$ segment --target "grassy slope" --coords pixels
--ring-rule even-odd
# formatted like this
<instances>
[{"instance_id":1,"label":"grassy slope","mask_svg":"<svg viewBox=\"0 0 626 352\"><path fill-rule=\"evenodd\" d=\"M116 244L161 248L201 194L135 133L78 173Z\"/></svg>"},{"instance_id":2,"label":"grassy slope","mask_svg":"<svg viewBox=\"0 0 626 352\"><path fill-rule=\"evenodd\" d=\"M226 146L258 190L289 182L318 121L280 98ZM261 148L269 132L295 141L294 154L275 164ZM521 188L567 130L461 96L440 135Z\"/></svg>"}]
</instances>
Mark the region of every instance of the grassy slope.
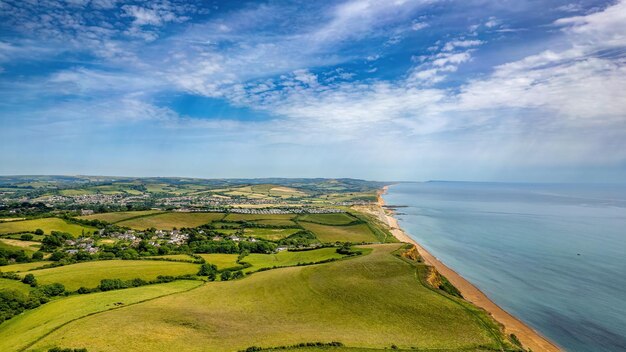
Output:
<instances>
[{"instance_id":1,"label":"grassy slope","mask_svg":"<svg viewBox=\"0 0 626 352\"><path fill-rule=\"evenodd\" d=\"M39 284L44 284L59 283L63 284L68 291L78 290L81 286L89 288L97 287L102 279L113 279L117 278L126 280L136 278L147 280L155 279L159 275L170 275L174 276L188 274L196 274L199 269L199 265L190 263L161 261L139 260L113 260L109 261L98 261L81 263L52 268L30 271L36 278Z\"/></svg>"},{"instance_id":2,"label":"grassy slope","mask_svg":"<svg viewBox=\"0 0 626 352\"><path fill-rule=\"evenodd\" d=\"M32 241L24 241L15 239L3 238L0 241L0 248L3 248L11 250L23 250L27 253L31 253L37 251L41 245L41 243Z\"/></svg>"},{"instance_id":3,"label":"grassy slope","mask_svg":"<svg viewBox=\"0 0 626 352\"><path fill-rule=\"evenodd\" d=\"M177 292L185 291L201 285L199 281L177 281L171 283L145 286L136 288L83 295L78 295L56 300L43 305L36 309L28 311L7 321L0 325L0 351L17 351L26 347L61 326L75 319L99 312L109 310ZM116 303L123 303L123 305L116 305Z\"/></svg>"},{"instance_id":4,"label":"grassy slope","mask_svg":"<svg viewBox=\"0 0 626 352\"><path fill-rule=\"evenodd\" d=\"M149 256L144 258L151 259L166 259L180 261L185 261L192 262L196 259L189 255L185 254L172 254L170 255Z\"/></svg>"},{"instance_id":5,"label":"grassy slope","mask_svg":"<svg viewBox=\"0 0 626 352\"><path fill-rule=\"evenodd\" d=\"M121 226L126 226L138 230L142 230L153 227L158 229L167 230L173 229L174 227L179 228L187 227L191 228L206 224L212 221L221 219L225 214L220 213L175 213L169 213L140 217L116 223Z\"/></svg>"},{"instance_id":6,"label":"grassy slope","mask_svg":"<svg viewBox=\"0 0 626 352\"><path fill-rule=\"evenodd\" d=\"M267 268L291 266L297 265L299 263L311 263L318 262L329 259L338 259L344 257L336 252L336 248L331 247L305 251L284 251L274 254L251 254L245 257L242 261L253 265L243 271L248 272L256 271L262 268Z\"/></svg>"},{"instance_id":7,"label":"grassy slope","mask_svg":"<svg viewBox=\"0 0 626 352\"><path fill-rule=\"evenodd\" d=\"M19 281L10 279L0 278L0 290L15 290L23 293L27 295L30 292L31 288L30 286L23 283Z\"/></svg>"},{"instance_id":8,"label":"grassy slope","mask_svg":"<svg viewBox=\"0 0 626 352\"><path fill-rule=\"evenodd\" d=\"M374 242L378 241L370 229L366 224L361 224L346 226L335 226L323 225L314 223L300 222L299 224L306 229L314 233L319 240L323 242L334 242L338 241L347 242Z\"/></svg>"},{"instance_id":9,"label":"grassy slope","mask_svg":"<svg viewBox=\"0 0 626 352\"><path fill-rule=\"evenodd\" d=\"M373 245L374 250L370 255L315 266L293 267L257 273L241 280L229 282L213 282L193 291L161 298L123 309L107 312L82 319L51 334L37 345L40 351L55 345L66 347L87 347L90 352L107 351L148 351L153 350L200 351L232 351L252 346L278 346L313 341L339 341L349 346L360 347L385 348L395 344L402 348L408 347L462 349L495 344L494 340L475 315L469 313L465 305L421 285L416 278L416 267L389 254L400 245Z\"/></svg>"},{"instance_id":10,"label":"grassy slope","mask_svg":"<svg viewBox=\"0 0 626 352\"><path fill-rule=\"evenodd\" d=\"M6 265L7 266L0 266L0 272L16 272L27 271L31 269L37 268L51 263L52 262L43 261L39 262L25 263Z\"/></svg>"},{"instance_id":11,"label":"grassy slope","mask_svg":"<svg viewBox=\"0 0 626 352\"><path fill-rule=\"evenodd\" d=\"M213 254L197 254L200 256L208 263L216 265L218 268L220 270L228 268L237 267L240 265L236 263L238 256L237 254L227 254L215 253Z\"/></svg>"},{"instance_id":12,"label":"grassy slope","mask_svg":"<svg viewBox=\"0 0 626 352\"><path fill-rule=\"evenodd\" d=\"M274 241L282 239L287 237L302 230L298 229L283 229L261 228L246 228L243 235L247 236L259 238Z\"/></svg>"},{"instance_id":13,"label":"grassy slope","mask_svg":"<svg viewBox=\"0 0 626 352\"><path fill-rule=\"evenodd\" d=\"M236 221L245 220L249 221L262 220L289 220L294 218L297 214L242 214L232 213L227 216L223 219L229 221Z\"/></svg>"},{"instance_id":14,"label":"grassy slope","mask_svg":"<svg viewBox=\"0 0 626 352\"><path fill-rule=\"evenodd\" d=\"M105 221L111 223L122 221L126 219L143 216L159 213L163 211L155 210L148 210L146 211L136 211L120 212L102 213L90 215L82 216L78 217L79 219L92 220L98 220Z\"/></svg>"},{"instance_id":15,"label":"grassy slope","mask_svg":"<svg viewBox=\"0 0 626 352\"><path fill-rule=\"evenodd\" d=\"M358 220L346 213L332 213L330 214L308 214L298 217L298 221L305 221L324 224L331 225L345 225L353 222Z\"/></svg>"},{"instance_id":16,"label":"grassy slope","mask_svg":"<svg viewBox=\"0 0 626 352\"><path fill-rule=\"evenodd\" d=\"M37 229L42 229L47 234L54 230L69 233L76 237L81 235L82 231L91 232L95 230L95 228L68 223L61 219L57 218L41 218L43 219L38 219L0 223L0 234L22 232L33 232Z\"/></svg>"}]
</instances>

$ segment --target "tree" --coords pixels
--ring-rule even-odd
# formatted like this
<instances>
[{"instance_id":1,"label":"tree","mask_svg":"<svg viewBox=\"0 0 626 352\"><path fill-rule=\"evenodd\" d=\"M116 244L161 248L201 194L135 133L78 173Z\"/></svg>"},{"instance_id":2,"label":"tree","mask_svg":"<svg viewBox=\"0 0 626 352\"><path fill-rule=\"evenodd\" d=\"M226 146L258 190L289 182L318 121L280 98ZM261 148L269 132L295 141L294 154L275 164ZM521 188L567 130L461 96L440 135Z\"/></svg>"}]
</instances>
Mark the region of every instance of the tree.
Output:
<instances>
[{"instance_id":1,"label":"tree","mask_svg":"<svg viewBox=\"0 0 626 352\"><path fill-rule=\"evenodd\" d=\"M41 229L36 229L34 233L37 235L42 236L44 235L44 231Z\"/></svg>"},{"instance_id":2,"label":"tree","mask_svg":"<svg viewBox=\"0 0 626 352\"><path fill-rule=\"evenodd\" d=\"M222 272L220 276L222 282L223 281L227 281L231 279L231 271L227 270L226 270Z\"/></svg>"},{"instance_id":3,"label":"tree","mask_svg":"<svg viewBox=\"0 0 626 352\"><path fill-rule=\"evenodd\" d=\"M35 260L42 260L44 255L43 252L39 251L32 253L32 259Z\"/></svg>"},{"instance_id":4,"label":"tree","mask_svg":"<svg viewBox=\"0 0 626 352\"><path fill-rule=\"evenodd\" d=\"M33 287L37 286L37 282L35 276L32 274L26 274L22 280L22 282L31 286L32 287Z\"/></svg>"},{"instance_id":5,"label":"tree","mask_svg":"<svg viewBox=\"0 0 626 352\"><path fill-rule=\"evenodd\" d=\"M198 273L199 276L207 276L213 273L217 272L217 268L215 265L207 263L203 264L202 264L200 269Z\"/></svg>"},{"instance_id":6,"label":"tree","mask_svg":"<svg viewBox=\"0 0 626 352\"><path fill-rule=\"evenodd\" d=\"M29 241L33 239L33 235L31 234L22 234L20 237L20 239L25 241Z\"/></svg>"}]
</instances>

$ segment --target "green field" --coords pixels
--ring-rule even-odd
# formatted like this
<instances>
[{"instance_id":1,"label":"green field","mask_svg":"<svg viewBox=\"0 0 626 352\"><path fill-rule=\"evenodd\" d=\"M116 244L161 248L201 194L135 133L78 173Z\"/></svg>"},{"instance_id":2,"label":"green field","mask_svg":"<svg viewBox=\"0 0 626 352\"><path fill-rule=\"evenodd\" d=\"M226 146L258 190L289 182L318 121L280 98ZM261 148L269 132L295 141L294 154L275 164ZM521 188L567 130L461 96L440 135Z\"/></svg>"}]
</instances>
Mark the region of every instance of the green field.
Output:
<instances>
[{"instance_id":1,"label":"green field","mask_svg":"<svg viewBox=\"0 0 626 352\"><path fill-rule=\"evenodd\" d=\"M68 347L86 347L90 352L109 351L134 351L175 350L180 352L193 351L234 351L253 346L269 347L316 341L339 341L350 347L384 349L394 344L403 349L414 347L421 349L478 350L498 347L499 332L489 329L493 324L486 314L461 301L442 294L421 284L416 275L418 267L389 254L400 245L371 245L374 250L371 254L325 264L287 268L256 273L241 280L210 283L192 291L160 298L125 308L96 314L70 323L48 335L36 344L34 350L43 351L53 346ZM0 340L7 350L14 350L42 330L14 329L15 324L32 321L30 327L38 327L42 319L25 319L21 316L0 330ZM68 313L81 308L81 304L73 304Z\"/></svg>"},{"instance_id":2,"label":"green field","mask_svg":"<svg viewBox=\"0 0 626 352\"><path fill-rule=\"evenodd\" d=\"M162 213L162 211L156 210L148 210L144 211L136 211L120 212L102 213L83 216L77 218L88 220L98 220L105 221L110 223L114 223L125 220L131 218L144 216L153 214Z\"/></svg>"},{"instance_id":3,"label":"green field","mask_svg":"<svg viewBox=\"0 0 626 352\"><path fill-rule=\"evenodd\" d=\"M208 263L213 264L217 266L219 270L236 267L240 266L237 262L238 254L227 254L215 253L213 254L197 254L200 256Z\"/></svg>"},{"instance_id":4,"label":"green field","mask_svg":"<svg viewBox=\"0 0 626 352\"><path fill-rule=\"evenodd\" d=\"M0 234L24 232L33 232L37 229L42 229L46 234L50 234L51 231L57 231L69 233L76 237L80 236L84 230L84 233L91 232L97 229L89 227L68 223L61 219L57 218L43 218L41 219L26 220L20 221L15 221L0 223Z\"/></svg>"},{"instance_id":5,"label":"green field","mask_svg":"<svg viewBox=\"0 0 626 352\"><path fill-rule=\"evenodd\" d=\"M283 228L279 229L267 228L246 228L243 235L253 237L260 238L272 241L280 240L300 231L302 229L292 228Z\"/></svg>"},{"instance_id":6,"label":"green field","mask_svg":"<svg viewBox=\"0 0 626 352\"><path fill-rule=\"evenodd\" d=\"M31 288L29 285L25 284L20 281L10 279L0 278L0 291L5 290L12 290L20 292L26 295L30 292Z\"/></svg>"},{"instance_id":7,"label":"green field","mask_svg":"<svg viewBox=\"0 0 626 352\"><path fill-rule=\"evenodd\" d=\"M324 224L329 225L346 225L351 223L357 220L357 219L350 215L346 213L331 213L329 214L306 214L298 217L297 221L304 221Z\"/></svg>"},{"instance_id":8,"label":"green field","mask_svg":"<svg viewBox=\"0 0 626 352\"><path fill-rule=\"evenodd\" d=\"M260 220L255 220L254 223L257 224L265 225L282 226L297 226L297 225L294 221L286 219L264 219Z\"/></svg>"},{"instance_id":9,"label":"green field","mask_svg":"<svg viewBox=\"0 0 626 352\"><path fill-rule=\"evenodd\" d=\"M135 288L104 292L85 295L78 295L56 300L45 304L36 309L28 311L5 322L0 327L0 351L9 352L23 350L40 339L64 325L83 317L99 312L127 307L136 303L167 295L192 289L200 285L200 281L176 281L170 283L146 286Z\"/></svg>"},{"instance_id":10,"label":"green field","mask_svg":"<svg viewBox=\"0 0 626 352\"><path fill-rule=\"evenodd\" d=\"M258 254L254 253L244 257L242 261L251 264L252 266L245 269L245 272L252 272L264 268L292 266L299 264L312 263L318 262L330 259L338 259L343 257L343 255L337 253L335 247L330 247L313 250L303 251L284 251L274 254Z\"/></svg>"},{"instance_id":11,"label":"green field","mask_svg":"<svg viewBox=\"0 0 626 352\"><path fill-rule=\"evenodd\" d=\"M361 224L345 226L337 226L323 225L315 223L301 222L300 225L306 229L314 233L319 240L323 242L352 242L356 243L365 242L374 242L379 241L369 228L367 224Z\"/></svg>"},{"instance_id":12,"label":"green field","mask_svg":"<svg viewBox=\"0 0 626 352\"><path fill-rule=\"evenodd\" d=\"M144 257L147 259L164 259L180 261L185 261L192 262L196 259L189 255L185 254L173 254L171 255L166 255L154 256Z\"/></svg>"},{"instance_id":13,"label":"green field","mask_svg":"<svg viewBox=\"0 0 626 352\"><path fill-rule=\"evenodd\" d=\"M216 220L220 220L225 215L222 213L197 213L171 212L170 213L166 213L141 217L118 222L117 225L129 227L138 230L144 230L152 227L157 229L166 230L170 230L174 228L184 228L182 227L192 228L209 223Z\"/></svg>"},{"instance_id":14,"label":"green field","mask_svg":"<svg viewBox=\"0 0 626 352\"><path fill-rule=\"evenodd\" d=\"M29 254L34 252L38 250L41 245L39 242L29 241L25 241L14 239L4 238L0 238L0 248L14 251L19 250L23 250Z\"/></svg>"},{"instance_id":15,"label":"green field","mask_svg":"<svg viewBox=\"0 0 626 352\"><path fill-rule=\"evenodd\" d=\"M175 276L189 274L196 274L199 269L199 265L190 263L162 261L138 260L113 260L109 261L99 261L87 262L51 268L29 271L36 277L38 284L44 284L59 283L63 284L68 291L74 291L82 287L92 288L97 287L102 279L118 279L129 280L135 278L139 278L145 280L152 280L161 275L168 275Z\"/></svg>"},{"instance_id":16,"label":"green field","mask_svg":"<svg viewBox=\"0 0 626 352\"><path fill-rule=\"evenodd\" d=\"M224 219L226 221L246 221L269 220L278 220L287 221L292 219L297 215L293 214L242 214L232 213L227 215Z\"/></svg>"},{"instance_id":17,"label":"green field","mask_svg":"<svg viewBox=\"0 0 626 352\"><path fill-rule=\"evenodd\" d=\"M13 264L4 266L0 266L0 272L16 272L29 271L27 270L38 268L51 263L52 262L45 261L41 261L39 262L23 263L17 264Z\"/></svg>"}]
</instances>

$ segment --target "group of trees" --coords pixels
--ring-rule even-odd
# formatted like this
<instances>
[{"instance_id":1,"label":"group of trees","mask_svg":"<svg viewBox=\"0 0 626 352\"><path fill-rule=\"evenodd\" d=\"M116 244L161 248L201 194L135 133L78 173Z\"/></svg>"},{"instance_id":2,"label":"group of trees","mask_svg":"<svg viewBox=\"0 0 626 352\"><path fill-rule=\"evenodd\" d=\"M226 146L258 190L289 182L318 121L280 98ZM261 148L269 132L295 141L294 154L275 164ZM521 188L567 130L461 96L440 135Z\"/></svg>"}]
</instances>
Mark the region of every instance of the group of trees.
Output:
<instances>
[{"instance_id":1,"label":"group of trees","mask_svg":"<svg viewBox=\"0 0 626 352\"><path fill-rule=\"evenodd\" d=\"M28 309L33 309L49 301L51 297L62 295L66 293L65 288L62 284L57 283L46 285L38 285L35 278L32 274L28 274L21 280L35 288L27 295L19 291L4 289L0 291L0 323L13 317ZM19 276L13 273L6 273L1 276L7 279L20 280Z\"/></svg>"},{"instance_id":2,"label":"group of trees","mask_svg":"<svg viewBox=\"0 0 626 352\"><path fill-rule=\"evenodd\" d=\"M244 277L244 273L240 270L234 271L228 270L224 270L220 273L216 266L212 264L206 263L201 265L201 267L197 275L200 276L207 276L209 281L215 281L219 273L220 281L226 281L238 279Z\"/></svg>"}]
</instances>

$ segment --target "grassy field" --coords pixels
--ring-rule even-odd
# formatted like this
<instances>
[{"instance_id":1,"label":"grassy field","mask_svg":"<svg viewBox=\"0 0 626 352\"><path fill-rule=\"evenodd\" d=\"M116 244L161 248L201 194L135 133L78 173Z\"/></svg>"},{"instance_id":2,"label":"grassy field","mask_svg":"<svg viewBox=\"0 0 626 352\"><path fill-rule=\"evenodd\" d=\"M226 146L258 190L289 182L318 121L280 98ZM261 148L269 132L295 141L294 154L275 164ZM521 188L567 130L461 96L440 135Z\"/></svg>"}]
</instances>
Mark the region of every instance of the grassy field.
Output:
<instances>
[{"instance_id":1,"label":"grassy field","mask_svg":"<svg viewBox=\"0 0 626 352\"><path fill-rule=\"evenodd\" d=\"M13 264L4 266L0 266L0 272L16 272L29 271L27 270L38 268L51 263L52 262L43 261L39 261L41 262L22 263L18 264Z\"/></svg>"},{"instance_id":2,"label":"grassy field","mask_svg":"<svg viewBox=\"0 0 626 352\"><path fill-rule=\"evenodd\" d=\"M302 230L295 228L278 229L268 228L246 228L243 235L253 237L260 238L273 241L279 240L287 237Z\"/></svg>"},{"instance_id":3,"label":"grassy field","mask_svg":"<svg viewBox=\"0 0 626 352\"><path fill-rule=\"evenodd\" d=\"M237 254L227 254L215 253L213 254L197 254L200 256L208 263L216 265L218 268L218 270L240 266L236 263L238 256Z\"/></svg>"},{"instance_id":4,"label":"grassy field","mask_svg":"<svg viewBox=\"0 0 626 352\"><path fill-rule=\"evenodd\" d=\"M0 351L12 352L22 350L53 331L74 320L99 312L126 307L144 301L178 292L190 290L200 285L200 281L176 281L166 284L152 285L135 288L83 295L78 295L56 300L43 305L36 309L28 311L5 322L0 327ZM47 348L39 350L47 351Z\"/></svg>"},{"instance_id":5,"label":"grassy field","mask_svg":"<svg viewBox=\"0 0 626 352\"><path fill-rule=\"evenodd\" d=\"M239 221L243 220L247 221L268 220L290 220L294 218L297 214L241 214L231 213L226 216L223 220L230 221Z\"/></svg>"},{"instance_id":6,"label":"grassy field","mask_svg":"<svg viewBox=\"0 0 626 352\"><path fill-rule=\"evenodd\" d=\"M185 261L192 262L196 259L189 255L185 254L171 254L173 255L168 255L152 256L146 257L144 258L151 259L165 259L181 261Z\"/></svg>"},{"instance_id":7,"label":"grassy field","mask_svg":"<svg viewBox=\"0 0 626 352\"><path fill-rule=\"evenodd\" d=\"M140 278L146 280L152 280L161 275L170 275L175 276L189 274L196 274L199 269L199 265L190 263L162 261L138 260L113 260L109 261L99 261L87 262L51 268L30 271L36 278L39 284L44 284L59 283L63 284L68 291L73 291L83 287L92 288L97 287L102 279L120 279L127 280L135 278Z\"/></svg>"},{"instance_id":8,"label":"grassy field","mask_svg":"<svg viewBox=\"0 0 626 352\"><path fill-rule=\"evenodd\" d=\"M219 220L225 215L221 213L195 213L171 212L170 213L166 213L141 217L118 222L117 224L121 226L126 226L138 230L142 230L153 227L157 229L168 230L175 228L179 229L185 227L192 228L209 223L216 220Z\"/></svg>"},{"instance_id":9,"label":"grassy field","mask_svg":"<svg viewBox=\"0 0 626 352\"><path fill-rule=\"evenodd\" d=\"M496 337L483 325L487 316L466 304L422 285L416 277L417 267L389 254L400 245L371 245L374 250L371 254L320 265L293 267L257 273L241 280L209 283L193 291L164 297L122 309L99 313L71 323L47 336L34 346L36 351L44 351L52 346L88 348L89 352L175 350L179 352L194 351L234 351L253 346L271 347L314 341L339 341L350 347L387 349L393 344L405 349L413 347L421 349L480 350L480 346L497 347ZM1 328L0 342L6 336L16 342L21 341L20 332Z\"/></svg>"},{"instance_id":10,"label":"grassy field","mask_svg":"<svg viewBox=\"0 0 626 352\"><path fill-rule=\"evenodd\" d=\"M114 223L122 221L131 218L144 216L153 214L162 213L162 211L156 210L148 210L144 211L136 211L120 212L102 213L83 216L77 218L88 220L98 220L105 221L110 223Z\"/></svg>"},{"instance_id":11,"label":"grassy field","mask_svg":"<svg viewBox=\"0 0 626 352\"><path fill-rule=\"evenodd\" d=\"M264 225L285 226L297 226L297 225L294 221L286 219L263 219L261 220L255 220L254 223Z\"/></svg>"},{"instance_id":12,"label":"grassy field","mask_svg":"<svg viewBox=\"0 0 626 352\"><path fill-rule=\"evenodd\" d=\"M306 214L298 217L297 221L305 221L324 224L329 225L344 225L349 224L357 220L357 219L350 215L346 213L331 213L329 214Z\"/></svg>"},{"instance_id":13,"label":"grassy field","mask_svg":"<svg viewBox=\"0 0 626 352\"><path fill-rule=\"evenodd\" d=\"M33 232L37 229L42 229L47 235L52 231L60 231L69 233L76 237L80 236L84 230L84 232L94 232L95 228L68 223L61 219L57 218L41 218L43 219L38 219L19 221L15 221L0 223L0 234L23 232Z\"/></svg>"},{"instance_id":14,"label":"grassy field","mask_svg":"<svg viewBox=\"0 0 626 352\"><path fill-rule=\"evenodd\" d=\"M4 238L0 238L0 248L16 251L14 250L23 250L27 253L32 253L38 250L42 243L31 241L25 241L14 239Z\"/></svg>"},{"instance_id":15,"label":"grassy field","mask_svg":"<svg viewBox=\"0 0 626 352\"><path fill-rule=\"evenodd\" d=\"M19 281L10 279L0 278L0 291L3 290L12 290L21 292L25 294L26 296L30 292L31 288L30 286Z\"/></svg>"},{"instance_id":16,"label":"grassy field","mask_svg":"<svg viewBox=\"0 0 626 352\"><path fill-rule=\"evenodd\" d=\"M245 257L242 261L253 265L243 271L250 272L256 271L262 268L267 268L291 266L296 265L299 263L311 263L318 262L329 259L338 259L343 257L343 255L337 253L335 247L331 247L327 248L305 251L284 251L274 254L251 254Z\"/></svg>"},{"instance_id":17,"label":"grassy field","mask_svg":"<svg viewBox=\"0 0 626 352\"><path fill-rule=\"evenodd\" d=\"M379 241L366 224L361 224L345 226L333 226L314 223L301 222L300 225L306 229L314 233L319 240L323 242L334 242L338 241L345 242L353 242L357 243L362 242L374 242Z\"/></svg>"}]
</instances>

